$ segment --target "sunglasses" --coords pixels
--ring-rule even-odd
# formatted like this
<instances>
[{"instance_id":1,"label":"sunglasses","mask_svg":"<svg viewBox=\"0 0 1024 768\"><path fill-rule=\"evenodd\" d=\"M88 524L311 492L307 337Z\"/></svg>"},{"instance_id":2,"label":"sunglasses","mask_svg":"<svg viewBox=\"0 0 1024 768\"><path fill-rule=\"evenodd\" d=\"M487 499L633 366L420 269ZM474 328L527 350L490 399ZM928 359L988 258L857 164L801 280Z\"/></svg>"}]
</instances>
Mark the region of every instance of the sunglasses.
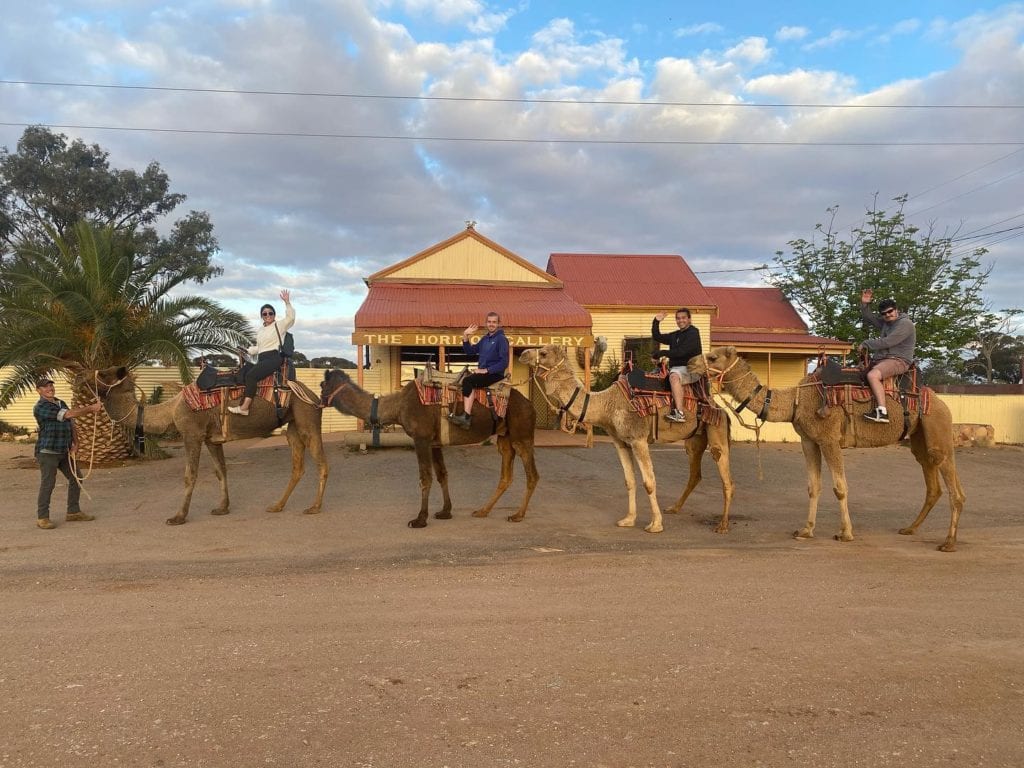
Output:
<instances>
[{"instance_id":1,"label":"sunglasses","mask_svg":"<svg viewBox=\"0 0 1024 768\"><path fill-rule=\"evenodd\" d=\"M275 316L275 312L263 312L262 311L261 316L266 317L271 317Z\"/></svg>"}]
</instances>

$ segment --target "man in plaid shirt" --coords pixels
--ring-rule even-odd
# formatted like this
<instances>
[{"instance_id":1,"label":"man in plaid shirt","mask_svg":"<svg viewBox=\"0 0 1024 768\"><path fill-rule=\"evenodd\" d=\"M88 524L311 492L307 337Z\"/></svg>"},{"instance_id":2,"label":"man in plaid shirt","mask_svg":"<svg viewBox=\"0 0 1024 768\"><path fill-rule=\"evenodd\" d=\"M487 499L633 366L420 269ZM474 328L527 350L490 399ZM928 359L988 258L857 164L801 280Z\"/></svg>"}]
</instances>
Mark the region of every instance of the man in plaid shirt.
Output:
<instances>
[{"instance_id":1,"label":"man in plaid shirt","mask_svg":"<svg viewBox=\"0 0 1024 768\"><path fill-rule=\"evenodd\" d=\"M50 499L56 483L56 474L59 469L68 480L67 521L92 521L95 517L81 511L79 503L81 489L80 478L72 470L69 457L77 451L77 436L73 420L76 416L98 412L102 406L100 402L70 410L66 403L55 396L54 382L45 376L37 381L37 391L41 397L32 410L39 428L35 452L41 472L41 480L37 503L37 526L42 529L52 529L56 527L49 519Z\"/></svg>"}]
</instances>

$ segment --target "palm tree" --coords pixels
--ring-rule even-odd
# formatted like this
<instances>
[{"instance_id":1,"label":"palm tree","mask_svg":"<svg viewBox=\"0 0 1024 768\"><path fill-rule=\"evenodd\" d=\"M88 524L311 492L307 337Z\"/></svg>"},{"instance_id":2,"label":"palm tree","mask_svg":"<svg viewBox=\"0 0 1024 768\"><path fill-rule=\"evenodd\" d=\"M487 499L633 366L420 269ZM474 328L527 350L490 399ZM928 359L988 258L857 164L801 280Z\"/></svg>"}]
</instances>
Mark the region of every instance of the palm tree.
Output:
<instances>
[{"instance_id":1,"label":"palm tree","mask_svg":"<svg viewBox=\"0 0 1024 768\"><path fill-rule=\"evenodd\" d=\"M166 263L144 264L137 258L131 235L80 221L67 239L51 231L51 241L43 248L26 245L0 268L0 366L10 366L11 373L0 382L0 408L6 407L15 397L33 390L37 376L44 373L64 373L73 384L73 407L94 401L95 396L84 373L112 365L123 365L132 369L153 358L178 367L183 382L191 381L190 357L199 351L228 352L248 343L253 331L241 315L203 297L171 295L181 284L196 277L188 269L166 271ZM113 430L104 412L78 420L84 446L92 444L95 431L95 459L106 460L128 456L131 447L130 430Z\"/></svg>"}]
</instances>

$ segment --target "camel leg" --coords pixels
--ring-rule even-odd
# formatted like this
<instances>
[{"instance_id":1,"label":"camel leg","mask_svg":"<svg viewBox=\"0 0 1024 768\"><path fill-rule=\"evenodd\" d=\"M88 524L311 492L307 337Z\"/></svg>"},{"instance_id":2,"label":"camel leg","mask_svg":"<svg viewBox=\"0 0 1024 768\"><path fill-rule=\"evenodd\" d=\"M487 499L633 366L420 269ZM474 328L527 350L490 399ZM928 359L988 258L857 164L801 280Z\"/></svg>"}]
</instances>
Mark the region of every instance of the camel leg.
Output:
<instances>
[{"instance_id":1,"label":"camel leg","mask_svg":"<svg viewBox=\"0 0 1024 768\"><path fill-rule=\"evenodd\" d=\"M499 482L489 500L480 508L474 511L472 515L479 518L486 517L497 501L507 489L512 482L514 466L515 452L511 439L508 435L498 436L496 441L501 457L501 465Z\"/></svg>"},{"instance_id":2,"label":"camel leg","mask_svg":"<svg viewBox=\"0 0 1024 768\"><path fill-rule=\"evenodd\" d=\"M940 471L950 497L951 519L950 526L945 542L937 548L947 552L955 551L958 522L965 497L955 466L955 460L952 449L937 466L935 462L935 450L929 451L924 430L918 429L911 436L911 451L923 470L926 486L926 495L923 505L916 518L910 526L900 529L899 533L905 535L913 535L926 518L941 495L939 479Z\"/></svg>"},{"instance_id":3,"label":"camel leg","mask_svg":"<svg viewBox=\"0 0 1024 768\"><path fill-rule=\"evenodd\" d=\"M318 487L316 499L314 505L304 510L304 514L318 514L322 509L322 505L329 473L329 463L325 454L321 431L316 431L311 438L308 446L312 459L316 462L318 470Z\"/></svg>"},{"instance_id":4,"label":"camel leg","mask_svg":"<svg viewBox=\"0 0 1024 768\"><path fill-rule=\"evenodd\" d=\"M438 483L441 488L443 496L443 504L442 509L435 514L435 518L440 519L451 519L452 515L451 511L452 504L449 492L448 475L442 449L440 445L433 445L431 451L432 462L435 475Z\"/></svg>"},{"instance_id":5,"label":"camel leg","mask_svg":"<svg viewBox=\"0 0 1024 768\"><path fill-rule=\"evenodd\" d=\"M806 539L813 538L816 521L816 517L821 485L821 449L817 444L808 439L801 439L801 446L805 460L807 480L807 488L809 500L808 517L804 528L794 532L793 537L799 539Z\"/></svg>"},{"instance_id":6,"label":"camel leg","mask_svg":"<svg viewBox=\"0 0 1024 768\"><path fill-rule=\"evenodd\" d=\"M278 513L283 510L289 497L304 473L305 447L293 423L286 428L286 436L291 452L291 475L288 483L281 498L267 509L267 513Z\"/></svg>"},{"instance_id":7,"label":"camel leg","mask_svg":"<svg viewBox=\"0 0 1024 768\"><path fill-rule=\"evenodd\" d=\"M225 515L230 513L226 463L223 448L223 444L216 444L207 442L206 446L213 460L214 466L214 472L220 483L221 489L221 499L217 507L210 511L212 515ZM193 479L193 486L196 480Z\"/></svg>"},{"instance_id":8,"label":"camel leg","mask_svg":"<svg viewBox=\"0 0 1024 768\"><path fill-rule=\"evenodd\" d=\"M432 469L431 446L430 439L416 438L414 444L417 458L419 474L419 482L421 494L421 506L417 517L412 520L408 521L408 527L421 528L427 526L429 496L432 480Z\"/></svg>"},{"instance_id":9,"label":"camel leg","mask_svg":"<svg viewBox=\"0 0 1024 768\"><path fill-rule=\"evenodd\" d=\"M848 505L848 487L845 475L845 467L841 449L838 444L829 443L821 447L821 451L830 470L833 480L833 491L839 503L840 511L840 532L834 536L834 540L847 542L853 540L852 522L850 517ZM820 486L820 473L819 475L819 488Z\"/></svg>"},{"instance_id":10,"label":"camel leg","mask_svg":"<svg viewBox=\"0 0 1024 768\"><path fill-rule=\"evenodd\" d=\"M722 517L714 531L720 534L728 533L730 526L729 516L731 505L735 490L735 484L732 478L730 460L730 448L727 430L724 439L712 437L710 450L712 456L716 463L722 483L723 493L723 512Z\"/></svg>"},{"instance_id":11,"label":"camel leg","mask_svg":"<svg viewBox=\"0 0 1024 768\"><path fill-rule=\"evenodd\" d=\"M687 498L702 480L701 467L702 459L707 447L708 441L707 436L703 431L684 441L685 451L687 455L689 467L687 484L679 499L672 505L663 510L667 514L675 514L681 511Z\"/></svg>"},{"instance_id":12,"label":"camel leg","mask_svg":"<svg viewBox=\"0 0 1024 768\"><path fill-rule=\"evenodd\" d=\"M618 527L634 527L637 514L635 492L636 483L630 448L621 440L613 436L614 445L623 470L628 499L628 511L627 516L617 521Z\"/></svg>"},{"instance_id":13,"label":"camel leg","mask_svg":"<svg viewBox=\"0 0 1024 768\"><path fill-rule=\"evenodd\" d=\"M177 514L165 521L169 525L179 525L186 522L192 496L196 482L202 444L200 439L186 437L185 444L186 463L185 468L185 495L181 506Z\"/></svg>"},{"instance_id":14,"label":"camel leg","mask_svg":"<svg viewBox=\"0 0 1024 768\"><path fill-rule=\"evenodd\" d=\"M652 533L663 532L662 515L656 494L656 481L646 437L632 443L633 453L637 459L645 489L647 493L651 508L651 521L643 530Z\"/></svg>"},{"instance_id":15,"label":"camel leg","mask_svg":"<svg viewBox=\"0 0 1024 768\"><path fill-rule=\"evenodd\" d=\"M519 445L518 450L526 475L527 487L519 510L507 518L511 522L519 522L524 518L530 501L539 480L539 474L536 467L533 442L524 442Z\"/></svg>"}]
</instances>

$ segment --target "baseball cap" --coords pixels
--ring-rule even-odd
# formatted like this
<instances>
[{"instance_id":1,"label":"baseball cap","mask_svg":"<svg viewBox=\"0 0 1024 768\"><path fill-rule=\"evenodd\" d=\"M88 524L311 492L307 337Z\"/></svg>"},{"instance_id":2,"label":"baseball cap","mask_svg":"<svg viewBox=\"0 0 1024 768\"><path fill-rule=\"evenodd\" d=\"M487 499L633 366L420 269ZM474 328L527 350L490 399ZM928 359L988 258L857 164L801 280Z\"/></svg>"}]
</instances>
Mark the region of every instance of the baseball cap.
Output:
<instances>
[{"instance_id":1,"label":"baseball cap","mask_svg":"<svg viewBox=\"0 0 1024 768\"><path fill-rule=\"evenodd\" d=\"M37 389L38 388L55 383L53 381L53 380L47 377L42 377L37 380L36 385Z\"/></svg>"}]
</instances>

